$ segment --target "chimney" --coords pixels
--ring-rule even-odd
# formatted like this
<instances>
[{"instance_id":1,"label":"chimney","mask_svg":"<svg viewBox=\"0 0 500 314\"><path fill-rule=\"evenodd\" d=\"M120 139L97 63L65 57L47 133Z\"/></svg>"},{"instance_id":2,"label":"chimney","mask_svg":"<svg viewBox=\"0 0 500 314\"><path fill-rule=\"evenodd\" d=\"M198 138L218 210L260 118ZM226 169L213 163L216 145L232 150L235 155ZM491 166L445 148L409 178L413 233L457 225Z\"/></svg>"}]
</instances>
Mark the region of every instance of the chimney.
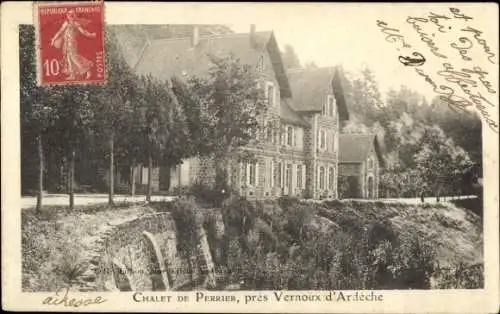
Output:
<instances>
[{"instance_id":1,"label":"chimney","mask_svg":"<svg viewBox=\"0 0 500 314\"><path fill-rule=\"evenodd\" d=\"M196 25L193 26L192 41L192 47L196 47L198 45L199 41L199 27Z\"/></svg>"},{"instance_id":2,"label":"chimney","mask_svg":"<svg viewBox=\"0 0 500 314\"><path fill-rule=\"evenodd\" d=\"M256 37L255 32L256 34L256 28L255 24L251 24L250 27L250 43L252 47L255 47L256 45Z\"/></svg>"}]
</instances>

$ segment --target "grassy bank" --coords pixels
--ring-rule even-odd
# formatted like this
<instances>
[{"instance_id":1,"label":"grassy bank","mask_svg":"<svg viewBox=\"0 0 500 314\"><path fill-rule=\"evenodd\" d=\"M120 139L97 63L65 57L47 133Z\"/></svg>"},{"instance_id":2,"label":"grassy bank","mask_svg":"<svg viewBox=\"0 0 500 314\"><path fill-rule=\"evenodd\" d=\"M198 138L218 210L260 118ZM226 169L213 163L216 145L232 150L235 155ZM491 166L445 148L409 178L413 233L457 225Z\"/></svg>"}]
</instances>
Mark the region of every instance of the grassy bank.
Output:
<instances>
[{"instance_id":1,"label":"grassy bank","mask_svg":"<svg viewBox=\"0 0 500 314\"><path fill-rule=\"evenodd\" d=\"M94 266L88 261L99 237L108 227L155 211L173 211L177 226L202 223L208 239L213 260L220 278L219 290L237 282L232 289L266 290L271 289L418 289L441 288L481 288L483 283L482 218L472 212L451 204L431 204L411 205L399 203L340 201L309 203L290 198L273 201L250 201L233 197L225 202L220 210L201 209L193 199L184 199L171 203L160 203L148 205L125 205L117 207L102 205L79 207L70 212L63 207L46 208L39 216L31 209L22 211L22 262L24 291L54 291L59 287L67 285L80 286L85 283L88 270ZM194 241L183 241L179 246L180 254L195 245ZM182 214L190 209L196 213L196 217ZM186 235L181 239L191 239ZM182 227L185 232L191 229Z\"/></svg>"},{"instance_id":2,"label":"grassy bank","mask_svg":"<svg viewBox=\"0 0 500 314\"><path fill-rule=\"evenodd\" d=\"M242 282L241 289L326 289L418 289L441 288L481 288L483 283L481 218L471 212L451 205L415 205L375 202L337 201L318 203L306 203L293 199L284 198L276 202L251 202L244 200L236 200L226 203L223 211L226 228L226 240L216 244L225 250L224 258L218 262L221 272L226 273L228 282Z\"/></svg>"},{"instance_id":3,"label":"grassy bank","mask_svg":"<svg viewBox=\"0 0 500 314\"><path fill-rule=\"evenodd\" d=\"M107 205L97 205L77 207L70 212L65 206L44 207L41 213L37 215L34 209L26 209L21 211L22 235L22 289L27 292L44 291L55 291L59 288L69 286L77 286L85 283L87 271L93 267L88 259L96 245L95 242L110 223L152 212L152 210L143 206L129 204L111 207Z\"/></svg>"}]
</instances>

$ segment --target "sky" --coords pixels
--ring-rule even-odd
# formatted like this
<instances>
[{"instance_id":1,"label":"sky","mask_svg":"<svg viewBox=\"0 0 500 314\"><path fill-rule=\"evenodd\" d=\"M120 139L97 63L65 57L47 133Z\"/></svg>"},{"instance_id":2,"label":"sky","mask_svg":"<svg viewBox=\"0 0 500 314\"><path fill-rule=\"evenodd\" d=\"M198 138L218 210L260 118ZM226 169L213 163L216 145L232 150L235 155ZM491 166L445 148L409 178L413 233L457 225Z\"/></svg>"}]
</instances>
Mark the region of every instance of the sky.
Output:
<instances>
[{"instance_id":1,"label":"sky","mask_svg":"<svg viewBox=\"0 0 500 314\"><path fill-rule=\"evenodd\" d=\"M259 19L255 22L257 31L273 30L281 50L286 43L292 45L302 64L312 61L319 66L334 66L340 63L348 72L357 73L364 66L369 67L374 73L383 95L391 88L399 89L400 85L405 85L431 99L436 95L432 87L410 67L406 67L398 61L401 51L401 47L385 40L386 36L377 25L377 20L383 20L392 28L397 28L413 46L415 51L421 52L428 60L425 68L426 72L434 73L441 68L440 58L432 54L417 32L405 21L409 17L428 17L429 13L452 15L447 5L439 5L412 7L407 5L393 6L388 5L376 7L360 4L304 5L296 9L285 10L274 18L270 16L276 13L272 10L267 14L263 10ZM483 36L493 48L498 45L498 29L494 30L487 16L495 17L495 10L486 10L471 6L467 6L460 9L474 19L466 22L484 32ZM435 44L448 55L448 60L461 63L459 52L449 46L461 36L460 28L456 27L457 32L451 31L435 40ZM493 67L480 56L480 48L477 44L472 50L478 55L477 61L486 68L493 69L498 68L498 61ZM250 25L242 22L228 25L236 32L249 32ZM429 22L419 24L427 34L435 33L437 28ZM461 19L455 19L448 25L464 27ZM252 16L254 12L248 10L245 15Z\"/></svg>"}]
</instances>

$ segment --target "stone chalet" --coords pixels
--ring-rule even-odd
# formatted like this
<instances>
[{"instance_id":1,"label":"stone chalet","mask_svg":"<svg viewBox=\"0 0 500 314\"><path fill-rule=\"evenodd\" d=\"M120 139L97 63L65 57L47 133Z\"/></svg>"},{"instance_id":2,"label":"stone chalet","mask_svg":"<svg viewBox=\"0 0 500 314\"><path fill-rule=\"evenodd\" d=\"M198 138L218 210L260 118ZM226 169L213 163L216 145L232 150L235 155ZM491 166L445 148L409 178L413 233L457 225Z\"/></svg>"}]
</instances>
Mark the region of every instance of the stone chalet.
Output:
<instances>
[{"instance_id":1,"label":"stone chalet","mask_svg":"<svg viewBox=\"0 0 500 314\"><path fill-rule=\"evenodd\" d=\"M340 196L347 198L375 198L379 197L379 182L380 168L384 166L384 162L382 157L378 140L375 134L341 134L339 138L339 175L346 178L345 195Z\"/></svg>"},{"instance_id":2,"label":"stone chalet","mask_svg":"<svg viewBox=\"0 0 500 314\"><path fill-rule=\"evenodd\" d=\"M260 77L259 85L264 89L265 95L271 109L265 119L265 127L261 140L239 149L254 152L255 162L239 162L235 157L229 165L229 184L243 195L260 198L286 195L318 199L338 197L339 158L346 156L341 150L349 146L348 142L339 144L340 127L349 117L342 90L339 73L336 68L321 68L313 70L302 70L286 71L275 36L273 32L257 32L253 25L249 33L208 36L201 36L194 25L190 36L182 38L146 40L142 48L136 50L135 54L122 44L131 67L140 75L151 75L163 80L176 76L180 78L188 78L192 76L207 76L210 66L208 53L221 56L233 54L243 63L255 67ZM171 169L154 169L153 174L154 189L168 190L176 187L187 186L196 182L213 183L215 176L213 162L206 158L192 158ZM359 176L367 174L369 182L361 181L360 189L364 190L367 185L372 187L369 193L357 194L361 197L377 194L379 155L368 155L371 150L361 149L356 159L345 163L349 169L349 162L356 162L356 169L365 169L361 158L372 158L376 172L359 171ZM145 184L147 180L147 169L143 167L138 173L138 182Z\"/></svg>"}]
</instances>

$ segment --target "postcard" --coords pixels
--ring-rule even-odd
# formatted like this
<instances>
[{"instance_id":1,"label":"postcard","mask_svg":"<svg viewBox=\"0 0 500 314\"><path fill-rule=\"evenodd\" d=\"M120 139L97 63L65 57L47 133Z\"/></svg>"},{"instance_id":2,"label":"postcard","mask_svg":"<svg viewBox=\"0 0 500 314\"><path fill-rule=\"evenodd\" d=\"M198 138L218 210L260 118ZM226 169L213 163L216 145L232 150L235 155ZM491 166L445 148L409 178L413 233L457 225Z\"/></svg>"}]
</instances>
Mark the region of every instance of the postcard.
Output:
<instances>
[{"instance_id":1,"label":"postcard","mask_svg":"<svg viewBox=\"0 0 500 314\"><path fill-rule=\"evenodd\" d=\"M158 312L339 313L494 313L500 308L499 272L498 139L499 48L498 6L490 3L183 3L72 1L64 2L4 2L1 10L2 240L2 309L15 311Z\"/></svg>"}]
</instances>

